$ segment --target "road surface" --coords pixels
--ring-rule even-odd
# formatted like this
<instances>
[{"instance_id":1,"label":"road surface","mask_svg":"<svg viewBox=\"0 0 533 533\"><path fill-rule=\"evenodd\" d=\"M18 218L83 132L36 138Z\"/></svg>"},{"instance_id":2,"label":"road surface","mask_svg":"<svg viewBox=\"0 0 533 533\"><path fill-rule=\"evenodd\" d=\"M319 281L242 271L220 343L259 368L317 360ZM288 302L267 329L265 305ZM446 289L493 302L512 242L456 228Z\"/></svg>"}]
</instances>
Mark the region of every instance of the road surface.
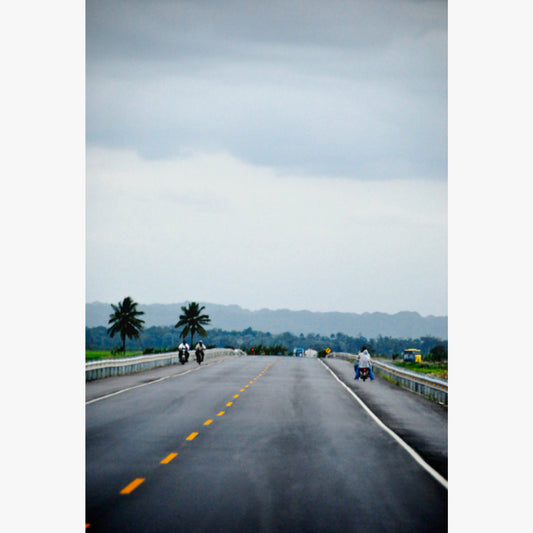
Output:
<instances>
[{"instance_id":1,"label":"road surface","mask_svg":"<svg viewBox=\"0 0 533 533\"><path fill-rule=\"evenodd\" d=\"M110 378L87 384L86 429L86 522L88 531L129 532L397 532L438 532L447 530L447 489L407 453L406 449L380 427L319 359L256 356L225 358L198 367L195 361L120 378ZM326 361L346 382L352 367L343 361ZM351 388L379 388L384 380L377 378L374 382L350 383ZM401 423L390 409L388 422ZM419 409L434 412L426 400ZM387 385L388 394L404 394ZM408 415L407 425L414 423Z\"/></svg>"}]
</instances>

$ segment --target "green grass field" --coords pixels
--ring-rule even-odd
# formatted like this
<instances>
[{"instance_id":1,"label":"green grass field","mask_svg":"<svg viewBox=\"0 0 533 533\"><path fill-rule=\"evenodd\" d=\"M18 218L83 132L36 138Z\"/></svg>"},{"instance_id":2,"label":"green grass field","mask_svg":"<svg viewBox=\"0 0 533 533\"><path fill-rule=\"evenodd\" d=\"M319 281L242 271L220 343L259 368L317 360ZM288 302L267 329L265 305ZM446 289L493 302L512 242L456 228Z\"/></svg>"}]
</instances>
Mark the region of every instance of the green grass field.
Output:
<instances>
[{"instance_id":1,"label":"green grass field","mask_svg":"<svg viewBox=\"0 0 533 533\"><path fill-rule=\"evenodd\" d=\"M93 361L108 359L114 359L118 358L131 357L135 356L142 355L142 351L128 351L124 354L120 353L121 354L113 354L109 351L100 351L86 350L86 362Z\"/></svg>"},{"instance_id":2,"label":"green grass field","mask_svg":"<svg viewBox=\"0 0 533 533\"><path fill-rule=\"evenodd\" d=\"M394 361L394 364L402 368L420 373L432 375L438 378L448 379L448 363L446 362L436 363L424 361L422 363L408 362L398 361Z\"/></svg>"}]
</instances>

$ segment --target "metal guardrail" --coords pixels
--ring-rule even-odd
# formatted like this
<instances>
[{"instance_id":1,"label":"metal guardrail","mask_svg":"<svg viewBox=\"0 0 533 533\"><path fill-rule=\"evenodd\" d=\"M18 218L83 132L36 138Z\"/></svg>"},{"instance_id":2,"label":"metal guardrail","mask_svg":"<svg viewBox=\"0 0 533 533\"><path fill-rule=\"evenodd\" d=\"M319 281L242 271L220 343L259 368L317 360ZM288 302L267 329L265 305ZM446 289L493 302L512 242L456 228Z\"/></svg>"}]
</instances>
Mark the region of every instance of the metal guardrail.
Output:
<instances>
[{"instance_id":1,"label":"metal guardrail","mask_svg":"<svg viewBox=\"0 0 533 533\"><path fill-rule=\"evenodd\" d=\"M448 381L403 369L383 362L373 360L373 365L374 373L381 375L387 379L396 383L401 386L448 406ZM330 353L328 357L357 360L357 356L353 354L343 353Z\"/></svg>"},{"instance_id":2,"label":"metal guardrail","mask_svg":"<svg viewBox=\"0 0 533 533\"><path fill-rule=\"evenodd\" d=\"M390 380L402 386L445 405L448 405L448 385L447 381L402 369L380 362L374 361L374 372L385 377Z\"/></svg>"},{"instance_id":3,"label":"metal guardrail","mask_svg":"<svg viewBox=\"0 0 533 533\"><path fill-rule=\"evenodd\" d=\"M100 360L86 363L86 381L91 381L102 378L129 374L163 366L179 363L178 352L170 352L162 354L146 355L127 358ZM205 351L205 359L223 356L239 356L246 355L241 350L223 349L216 348ZM191 350L190 360L194 360L194 350Z\"/></svg>"}]
</instances>

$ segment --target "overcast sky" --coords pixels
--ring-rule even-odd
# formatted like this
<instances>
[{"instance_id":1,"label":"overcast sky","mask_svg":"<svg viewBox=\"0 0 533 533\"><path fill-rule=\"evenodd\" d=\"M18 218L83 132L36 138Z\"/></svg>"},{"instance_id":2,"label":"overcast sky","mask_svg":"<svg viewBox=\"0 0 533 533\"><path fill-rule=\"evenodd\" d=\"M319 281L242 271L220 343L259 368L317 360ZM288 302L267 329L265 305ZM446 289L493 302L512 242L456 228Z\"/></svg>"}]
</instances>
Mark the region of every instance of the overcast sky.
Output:
<instances>
[{"instance_id":1,"label":"overcast sky","mask_svg":"<svg viewBox=\"0 0 533 533\"><path fill-rule=\"evenodd\" d=\"M139 303L169 303L190 300L237 305L250 309L307 309L316 311L377 312L417 311L423 315L447 315L447 2L438 0L266 1L150 1L87 0L86 36L86 301L116 302L129 295Z\"/></svg>"}]
</instances>

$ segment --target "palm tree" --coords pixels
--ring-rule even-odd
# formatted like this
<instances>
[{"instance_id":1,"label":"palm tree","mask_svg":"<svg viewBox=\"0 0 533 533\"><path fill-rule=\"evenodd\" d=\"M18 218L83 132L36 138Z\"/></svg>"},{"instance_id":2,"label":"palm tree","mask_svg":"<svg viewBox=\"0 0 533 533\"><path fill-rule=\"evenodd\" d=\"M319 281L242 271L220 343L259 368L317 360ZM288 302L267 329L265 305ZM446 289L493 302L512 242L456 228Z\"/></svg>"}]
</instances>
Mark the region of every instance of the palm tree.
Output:
<instances>
[{"instance_id":1,"label":"palm tree","mask_svg":"<svg viewBox=\"0 0 533 533\"><path fill-rule=\"evenodd\" d=\"M111 326L107 331L112 338L116 333L119 333L123 344L123 351L125 354L126 348L126 337L131 338L138 338L143 327L144 320L137 318L145 312L137 310L137 304L129 296L117 305L110 304L115 312L110 315L109 322Z\"/></svg>"},{"instance_id":2,"label":"palm tree","mask_svg":"<svg viewBox=\"0 0 533 533\"><path fill-rule=\"evenodd\" d=\"M207 336L207 333L202 325L207 325L211 320L209 316L201 313L205 308L203 305L201 308L197 302L191 302L188 307L182 306L181 309L184 313L179 316L179 320L175 327L176 328L184 328L180 335L184 339L190 332L191 336L191 341L190 346L193 347L193 338L196 333L198 333L203 337Z\"/></svg>"}]
</instances>

